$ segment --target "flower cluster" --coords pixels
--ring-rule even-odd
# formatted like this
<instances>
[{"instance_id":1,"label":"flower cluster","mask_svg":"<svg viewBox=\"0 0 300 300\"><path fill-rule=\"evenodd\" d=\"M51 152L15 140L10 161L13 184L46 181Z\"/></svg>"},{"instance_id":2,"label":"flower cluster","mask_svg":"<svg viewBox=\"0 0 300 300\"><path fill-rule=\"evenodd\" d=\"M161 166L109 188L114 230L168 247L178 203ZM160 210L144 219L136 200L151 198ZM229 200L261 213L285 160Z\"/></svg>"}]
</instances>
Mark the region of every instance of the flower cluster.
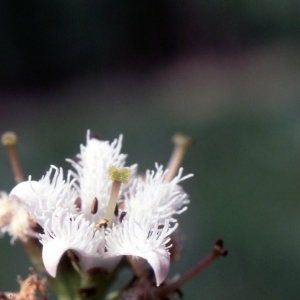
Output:
<instances>
[{"instance_id":1,"label":"flower cluster","mask_svg":"<svg viewBox=\"0 0 300 300\"><path fill-rule=\"evenodd\" d=\"M31 179L25 182L15 149L17 137L12 131L2 135L2 143L7 149L17 184L8 196L5 192L0 193L0 234L8 233L12 236L11 243L20 238L34 266L40 271L48 273L47 279L57 294L59 300L94 300L98 299L121 300L154 299L158 300L169 299L176 294L181 295L180 287L220 256L227 256L227 250L223 249L223 240L217 240L211 252L196 264L186 273L171 280L166 280L171 261L179 257L180 247L178 240L173 233L178 227L176 216L186 210L190 199L179 183L193 175L183 176L183 170L180 165L187 147L193 143L191 138L176 133L173 139L175 146L166 170L161 165L155 164L155 170L149 171L142 175L137 175L137 165L126 167L126 155L121 153L122 135L111 143L107 141L101 141L88 131L86 145L81 145L79 154L73 159L66 159L71 165L71 170L64 172L62 168L52 166L38 182ZM46 280L40 280L35 275L24 285L22 281L20 293L0 292L0 299L35 300L37 292L46 300L47 294L45 287ZM116 273L121 268L116 268L120 261L126 255L128 264L124 263L120 266L130 266L134 275L131 281L123 288L108 294L109 285L114 281Z\"/></svg>"},{"instance_id":2,"label":"flower cluster","mask_svg":"<svg viewBox=\"0 0 300 300\"><path fill-rule=\"evenodd\" d=\"M121 154L122 136L112 142L98 140L88 132L86 145L80 147L80 152L73 160L68 159L74 169L68 171L66 180L61 168L51 166L49 171L38 181L29 180L18 184L10 193L11 201L21 201L32 218L43 228L43 232L40 236L40 241L43 245L42 254L44 264L47 272L55 278L58 265L62 256L66 251L70 251L78 257L80 265L84 271L97 267L102 268L110 272L114 270L122 256L126 255L143 258L149 263L155 274L157 287L166 279L170 264L169 246L171 248L170 236L178 226L176 215L185 211L189 202L188 196L179 184L183 180L193 175L182 176L183 170L179 169L178 174L171 179L166 180L167 170L156 164L156 170L146 172L145 176L137 176L137 165L125 167L126 155Z\"/></svg>"}]
</instances>

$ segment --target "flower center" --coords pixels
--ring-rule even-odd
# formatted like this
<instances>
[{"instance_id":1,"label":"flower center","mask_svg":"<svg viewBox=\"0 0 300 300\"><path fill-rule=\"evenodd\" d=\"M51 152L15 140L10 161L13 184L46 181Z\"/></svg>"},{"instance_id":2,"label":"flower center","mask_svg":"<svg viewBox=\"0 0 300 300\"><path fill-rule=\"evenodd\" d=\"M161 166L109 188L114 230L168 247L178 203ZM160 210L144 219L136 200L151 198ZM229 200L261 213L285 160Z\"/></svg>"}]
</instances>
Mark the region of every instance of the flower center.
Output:
<instances>
[{"instance_id":1,"label":"flower center","mask_svg":"<svg viewBox=\"0 0 300 300\"><path fill-rule=\"evenodd\" d=\"M119 169L113 166L109 168L109 177L113 182L110 197L107 208L106 213L104 217L96 226L97 227L107 226L111 228L112 227L112 223L114 216L118 216L118 210L117 201L118 199L121 186L122 182L124 184L129 182L130 178L130 172L131 174L130 168L126 167ZM92 205L91 210L91 212L96 211L98 206L98 202L97 198L95 198ZM121 213L120 219L122 220L125 215Z\"/></svg>"}]
</instances>

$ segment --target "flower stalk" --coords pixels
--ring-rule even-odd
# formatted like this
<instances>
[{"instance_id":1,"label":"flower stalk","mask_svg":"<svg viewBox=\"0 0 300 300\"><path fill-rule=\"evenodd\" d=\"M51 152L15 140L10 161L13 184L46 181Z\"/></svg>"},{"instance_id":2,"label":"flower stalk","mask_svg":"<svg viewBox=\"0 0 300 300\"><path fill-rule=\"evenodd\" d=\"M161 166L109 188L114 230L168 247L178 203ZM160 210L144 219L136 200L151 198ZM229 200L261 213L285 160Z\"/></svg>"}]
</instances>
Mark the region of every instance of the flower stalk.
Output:
<instances>
[{"instance_id":1,"label":"flower stalk","mask_svg":"<svg viewBox=\"0 0 300 300\"><path fill-rule=\"evenodd\" d=\"M36 266L39 271L44 271L44 267L41 255L42 251L42 247L37 238L33 236L35 232L38 234L41 229L40 227L27 213L28 225L23 224L19 224L18 227L23 226L24 228L23 230L31 234L27 236L20 235L18 232L17 237L23 242L23 246L29 257L32 263ZM1 135L1 139L2 145L6 147L8 153L14 176L16 183L20 183L24 181L24 177L19 161L15 146L17 142L17 136L13 131L8 131ZM22 207L22 203L17 200L11 200L11 203L15 203L12 201L17 201L19 207ZM18 222L13 219L9 222L12 224ZM23 208L19 208L20 212ZM12 226L17 227L17 224ZM25 217L22 218L25 219Z\"/></svg>"},{"instance_id":2,"label":"flower stalk","mask_svg":"<svg viewBox=\"0 0 300 300\"><path fill-rule=\"evenodd\" d=\"M167 166L168 172L164 178L165 182L170 182L174 177L178 171L179 168L181 164L185 154L189 146L190 147L194 142L194 140L190 137L184 135L180 133L176 133L173 137L174 148L168 164Z\"/></svg>"},{"instance_id":3,"label":"flower stalk","mask_svg":"<svg viewBox=\"0 0 300 300\"><path fill-rule=\"evenodd\" d=\"M226 249L223 249L223 241L220 239L218 239L215 244L213 250L205 257L201 260L194 266L188 271L180 277L174 281L171 282L162 287L157 290L157 296L160 297L164 294L164 296L171 295L188 281L200 272L218 258L222 256L227 256L228 252Z\"/></svg>"},{"instance_id":4,"label":"flower stalk","mask_svg":"<svg viewBox=\"0 0 300 300\"><path fill-rule=\"evenodd\" d=\"M8 152L9 157L16 183L20 183L24 181L24 177L21 168L18 157L16 151L15 146L17 142L17 137L15 133L11 131L7 131L2 135L1 139L2 145L4 145L6 148Z\"/></svg>"}]
</instances>

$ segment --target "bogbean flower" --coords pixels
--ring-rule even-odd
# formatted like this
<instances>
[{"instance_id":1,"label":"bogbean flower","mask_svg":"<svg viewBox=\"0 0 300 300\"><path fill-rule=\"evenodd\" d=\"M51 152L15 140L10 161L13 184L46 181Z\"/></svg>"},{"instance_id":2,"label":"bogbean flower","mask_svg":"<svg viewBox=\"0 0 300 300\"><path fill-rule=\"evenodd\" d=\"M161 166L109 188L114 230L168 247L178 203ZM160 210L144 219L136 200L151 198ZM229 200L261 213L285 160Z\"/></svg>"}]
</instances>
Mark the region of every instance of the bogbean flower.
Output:
<instances>
[{"instance_id":1,"label":"bogbean flower","mask_svg":"<svg viewBox=\"0 0 300 300\"><path fill-rule=\"evenodd\" d=\"M15 240L19 239L25 243L29 237L37 237L38 235L34 230L35 222L30 216L21 202L16 199L10 201L8 194L5 192L0 192L0 235L7 233L11 236L11 243L14 244Z\"/></svg>"},{"instance_id":2,"label":"bogbean flower","mask_svg":"<svg viewBox=\"0 0 300 300\"><path fill-rule=\"evenodd\" d=\"M144 258L153 269L156 279L156 284L160 285L166 278L170 264L169 246L171 248L170 235L178 226L175 216L186 210L189 201L188 196L178 184L192 175L183 177L181 168L176 176L169 176L168 170L164 171L162 166L156 165L156 171L147 171L144 179L136 175L137 166L125 167L126 155L121 154L122 136L110 143L106 141L101 141L94 137L88 132L86 146L81 145L80 152L74 160L68 160L74 169L68 172L67 180L63 178L63 170L52 166L43 178L38 181L28 180L17 185L10 193L11 199L21 201L31 216L43 229L44 233L40 235L40 241L43 245L42 255L45 268L51 276L55 277L60 259L67 250L76 253L83 271L100 266L110 272L114 269L123 255Z\"/></svg>"}]
</instances>

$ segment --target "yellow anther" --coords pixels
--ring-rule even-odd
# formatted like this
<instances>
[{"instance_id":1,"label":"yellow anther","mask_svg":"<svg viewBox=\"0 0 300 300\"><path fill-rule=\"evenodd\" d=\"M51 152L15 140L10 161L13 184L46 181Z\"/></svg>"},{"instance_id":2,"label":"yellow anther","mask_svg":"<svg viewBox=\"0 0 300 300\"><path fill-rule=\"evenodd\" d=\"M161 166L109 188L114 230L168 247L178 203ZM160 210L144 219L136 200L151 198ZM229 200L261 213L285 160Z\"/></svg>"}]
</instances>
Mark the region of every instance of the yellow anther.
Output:
<instances>
[{"instance_id":1,"label":"yellow anther","mask_svg":"<svg viewBox=\"0 0 300 300\"><path fill-rule=\"evenodd\" d=\"M109 176L110 180L120 182L124 184L129 182L128 181L130 180L130 176L131 172L129 168L127 167L126 167L119 169L113 166L112 165L109 169Z\"/></svg>"},{"instance_id":2,"label":"yellow anther","mask_svg":"<svg viewBox=\"0 0 300 300\"><path fill-rule=\"evenodd\" d=\"M109 168L109 179L113 181L111 191L110 198L108 202L106 213L104 218L108 221L107 225L110 229L111 227L114 216L117 216L118 209L117 204L117 200L118 200L121 186L122 182L123 184L126 183L130 180L130 168L126 167L119 169L113 166Z\"/></svg>"},{"instance_id":3,"label":"yellow anther","mask_svg":"<svg viewBox=\"0 0 300 300\"><path fill-rule=\"evenodd\" d=\"M104 219L101 219L100 222L95 225L95 227L101 228L102 227L107 228L108 220Z\"/></svg>"},{"instance_id":4,"label":"yellow anther","mask_svg":"<svg viewBox=\"0 0 300 300\"><path fill-rule=\"evenodd\" d=\"M17 140L17 136L14 132L10 131L8 131L3 134L2 133L1 140L2 144L7 147L8 146L12 146L16 144Z\"/></svg>"}]
</instances>

